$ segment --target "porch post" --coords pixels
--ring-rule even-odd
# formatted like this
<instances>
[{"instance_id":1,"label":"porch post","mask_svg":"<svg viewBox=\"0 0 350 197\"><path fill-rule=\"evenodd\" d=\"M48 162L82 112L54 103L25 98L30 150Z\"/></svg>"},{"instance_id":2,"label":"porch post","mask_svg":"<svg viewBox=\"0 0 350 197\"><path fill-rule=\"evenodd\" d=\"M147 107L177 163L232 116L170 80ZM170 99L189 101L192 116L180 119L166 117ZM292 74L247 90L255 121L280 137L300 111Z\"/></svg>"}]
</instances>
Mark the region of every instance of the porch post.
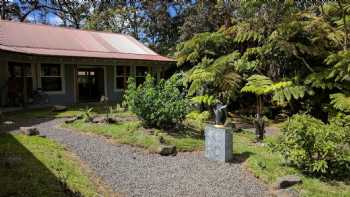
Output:
<instances>
[{"instance_id":1,"label":"porch post","mask_svg":"<svg viewBox=\"0 0 350 197\"><path fill-rule=\"evenodd\" d=\"M23 107L26 107L28 99L27 84L26 78L24 72L24 66L21 66L21 77L23 81Z\"/></svg>"},{"instance_id":2,"label":"porch post","mask_svg":"<svg viewBox=\"0 0 350 197\"><path fill-rule=\"evenodd\" d=\"M73 76L74 74L73 79L73 85L74 91L73 89L74 95L74 102L76 105L79 101L79 92L78 77L78 65L75 64L74 67Z\"/></svg>"},{"instance_id":3,"label":"porch post","mask_svg":"<svg viewBox=\"0 0 350 197\"><path fill-rule=\"evenodd\" d=\"M7 88L6 84L9 76L8 75L8 62L4 60L0 60L0 106L5 106L7 102Z\"/></svg>"}]
</instances>

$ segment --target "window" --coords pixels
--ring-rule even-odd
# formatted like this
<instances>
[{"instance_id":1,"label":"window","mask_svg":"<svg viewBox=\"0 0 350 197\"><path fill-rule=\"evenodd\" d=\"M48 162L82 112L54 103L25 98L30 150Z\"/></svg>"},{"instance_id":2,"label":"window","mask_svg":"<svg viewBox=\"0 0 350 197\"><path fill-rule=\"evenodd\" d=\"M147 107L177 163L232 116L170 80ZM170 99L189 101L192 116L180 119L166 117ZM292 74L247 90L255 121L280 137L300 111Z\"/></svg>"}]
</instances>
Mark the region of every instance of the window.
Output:
<instances>
[{"instance_id":1,"label":"window","mask_svg":"<svg viewBox=\"0 0 350 197\"><path fill-rule=\"evenodd\" d=\"M116 66L115 71L115 85L116 89L125 89L127 86L128 77L130 76L130 66Z\"/></svg>"},{"instance_id":2,"label":"window","mask_svg":"<svg viewBox=\"0 0 350 197\"><path fill-rule=\"evenodd\" d=\"M136 66L136 77L135 75L136 81L136 85L138 86L144 82L146 77L149 72L150 74L150 67L146 66Z\"/></svg>"},{"instance_id":3,"label":"window","mask_svg":"<svg viewBox=\"0 0 350 197\"><path fill-rule=\"evenodd\" d=\"M63 75L62 68L60 64L41 64L40 79L41 77L41 88L45 91L52 92L56 92L63 91Z\"/></svg>"}]
</instances>

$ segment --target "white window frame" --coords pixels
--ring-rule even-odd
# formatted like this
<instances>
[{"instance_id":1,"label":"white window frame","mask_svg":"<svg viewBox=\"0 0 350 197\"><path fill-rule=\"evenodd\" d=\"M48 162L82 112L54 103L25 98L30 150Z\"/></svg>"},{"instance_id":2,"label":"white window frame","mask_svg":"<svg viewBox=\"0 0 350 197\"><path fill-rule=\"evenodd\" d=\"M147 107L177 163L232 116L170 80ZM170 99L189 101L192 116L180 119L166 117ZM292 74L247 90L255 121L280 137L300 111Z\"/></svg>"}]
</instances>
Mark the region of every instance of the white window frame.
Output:
<instances>
[{"instance_id":1,"label":"white window frame","mask_svg":"<svg viewBox=\"0 0 350 197\"><path fill-rule=\"evenodd\" d=\"M125 89L121 89L117 88L117 77L121 77L121 76L125 77L124 75L118 75L117 72L117 67L129 67L130 69L129 76L126 77L129 77L133 76L132 71L132 69L133 71L132 66L128 65L117 65L115 66L114 67L114 71L113 75L114 81L114 91L117 92L123 92L124 90Z\"/></svg>"},{"instance_id":2,"label":"white window frame","mask_svg":"<svg viewBox=\"0 0 350 197\"><path fill-rule=\"evenodd\" d=\"M45 93L50 94L48 95L61 94L66 94L65 79L65 72L64 64L57 64L55 65L60 65L60 76L43 76L41 68L42 64L56 64L54 63L42 63L40 64L39 65L38 71L39 75L38 86L40 88L42 88L42 77L55 77L55 78L60 77L61 79L61 85L62 89L59 91L45 91Z\"/></svg>"},{"instance_id":3,"label":"white window frame","mask_svg":"<svg viewBox=\"0 0 350 197\"><path fill-rule=\"evenodd\" d=\"M149 74L153 75L152 70L152 66L148 65L137 65L139 66L135 66L135 81L137 84L137 78L140 77L144 77L145 79L145 81L148 74ZM148 72L146 76L138 76L137 73L137 67L146 67L148 70Z\"/></svg>"}]
</instances>

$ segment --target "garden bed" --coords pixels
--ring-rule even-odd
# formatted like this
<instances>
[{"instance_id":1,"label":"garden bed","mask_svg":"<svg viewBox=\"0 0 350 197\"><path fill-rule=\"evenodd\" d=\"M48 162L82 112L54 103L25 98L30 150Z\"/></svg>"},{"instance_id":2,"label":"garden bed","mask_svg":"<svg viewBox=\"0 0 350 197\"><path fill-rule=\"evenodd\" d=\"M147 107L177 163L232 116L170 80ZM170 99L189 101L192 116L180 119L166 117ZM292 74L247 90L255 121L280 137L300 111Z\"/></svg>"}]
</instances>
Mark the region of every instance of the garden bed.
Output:
<instances>
[{"instance_id":1,"label":"garden bed","mask_svg":"<svg viewBox=\"0 0 350 197\"><path fill-rule=\"evenodd\" d=\"M64 124L63 127L72 129L77 131L100 135L102 135L108 138L112 138L114 140L119 143L132 145L145 148L151 152L156 152L160 145L160 138L162 137L165 141L166 144L170 144L175 145L178 151L193 151L202 150L204 143L203 139L198 133L198 135L188 132L174 133L167 133L163 131L156 129L144 129L139 121L134 121L122 122L115 124L104 124L86 123L80 120L79 120L71 124Z\"/></svg>"}]
</instances>

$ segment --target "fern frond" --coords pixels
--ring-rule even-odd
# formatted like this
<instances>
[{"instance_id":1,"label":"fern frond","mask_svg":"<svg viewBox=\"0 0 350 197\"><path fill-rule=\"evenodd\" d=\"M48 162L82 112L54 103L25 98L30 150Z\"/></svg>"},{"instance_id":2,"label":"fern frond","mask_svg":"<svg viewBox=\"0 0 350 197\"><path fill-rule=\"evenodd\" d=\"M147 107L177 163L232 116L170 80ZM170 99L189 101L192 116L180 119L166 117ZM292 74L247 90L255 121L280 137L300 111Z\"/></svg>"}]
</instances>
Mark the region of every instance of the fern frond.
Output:
<instances>
[{"instance_id":1,"label":"fern frond","mask_svg":"<svg viewBox=\"0 0 350 197\"><path fill-rule=\"evenodd\" d=\"M219 102L214 96L210 95L204 95L202 96L197 96L192 98L191 101L197 104L204 104L208 106L212 106Z\"/></svg>"},{"instance_id":2,"label":"fern frond","mask_svg":"<svg viewBox=\"0 0 350 197\"><path fill-rule=\"evenodd\" d=\"M342 93L338 93L330 95L331 103L335 109L337 109L344 112L350 112L350 96L346 95Z\"/></svg>"}]
</instances>

